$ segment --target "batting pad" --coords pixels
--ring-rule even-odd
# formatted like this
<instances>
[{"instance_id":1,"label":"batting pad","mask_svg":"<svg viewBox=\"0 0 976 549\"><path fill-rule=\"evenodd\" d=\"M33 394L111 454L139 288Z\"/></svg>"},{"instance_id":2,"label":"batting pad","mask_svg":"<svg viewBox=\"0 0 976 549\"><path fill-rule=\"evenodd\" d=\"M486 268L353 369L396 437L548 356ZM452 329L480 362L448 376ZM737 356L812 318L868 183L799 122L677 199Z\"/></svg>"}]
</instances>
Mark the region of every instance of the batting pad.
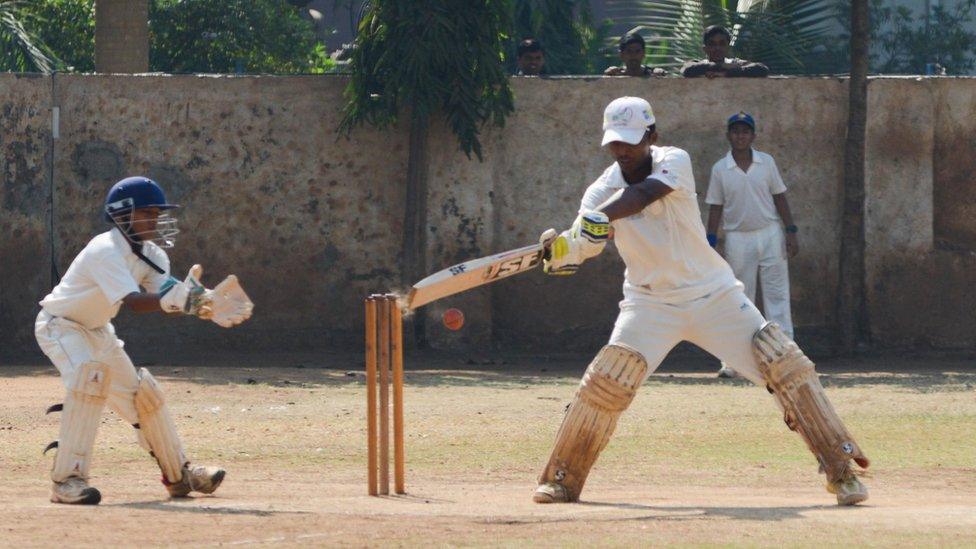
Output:
<instances>
[{"instance_id":1,"label":"batting pad","mask_svg":"<svg viewBox=\"0 0 976 549\"><path fill-rule=\"evenodd\" d=\"M98 362L86 362L79 367L67 393L63 407L56 457L52 471L52 481L61 482L73 476L87 480L94 442L100 420L100 416L110 388L110 370L108 365Z\"/></svg>"},{"instance_id":2,"label":"batting pad","mask_svg":"<svg viewBox=\"0 0 976 549\"><path fill-rule=\"evenodd\" d=\"M556 481L566 489L570 501L578 500L589 471L613 433L619 417L632 401L638 388L645 378L647 367L645 359L637 352L619 345L607 345L597 354L584 375L573 401L567 411L557 435L554 450L539 480L540 484Z\"/></svg>"},{"instance_id":3,"label":"batting pad","mask_svg":"<svg viewBox=\"0 0 976 549\"><path fill-rule=\"evenodd\" d=\"M830 482L837 482L847 472L851 458L863 468L868 468L869 461L846 428L827 397L815 371L814 365L776 323L768 322L753 336L754 352L759 364L759 370L767 384L767 389L773 394L784 410L784 419L789 428L799 433L821 464Z\"/></svg>"},{"instance_id":4,"label":"batting pad","mask_svg":"<svg viewBox=\"0 0 976 549\"><path fill-rule=\"evenodd\" d=\"M139 421L140 433L148 445L151 453L156 460L167 482L171 484L182 480L182 468L187 462L180 441L166 405L164 395L158 383L146 368L141 368L139 372L139 383L134 399Z\"/></svg>"}]
</instances>

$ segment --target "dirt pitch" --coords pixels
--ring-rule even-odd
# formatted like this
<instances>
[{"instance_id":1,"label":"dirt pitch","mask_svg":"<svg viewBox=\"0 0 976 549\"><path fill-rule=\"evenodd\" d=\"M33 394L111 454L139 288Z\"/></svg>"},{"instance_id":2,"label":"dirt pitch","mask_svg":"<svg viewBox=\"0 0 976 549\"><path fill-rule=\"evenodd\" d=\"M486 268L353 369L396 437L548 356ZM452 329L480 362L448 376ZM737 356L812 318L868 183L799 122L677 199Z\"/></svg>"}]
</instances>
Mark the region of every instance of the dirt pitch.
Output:
<instances>
[{"instance_id":1,"label":"dirt pitch","mask_svg":"<svg viewBox=\"0 0 976 549\"><path fill-rule=\"evenodd\" d=\"M358 355L247 357L228 368L178 362L148 365L165 385L173 412L192 458L226 467L229 476L215 497L167 501L153 461L135 444L131 428L107 412L97 440L92 483L103 491L103 503L95 508L55 505L47 502L49 458L39 452L57 433L57 417L43 415L43 409L63 396L51 366L0 366L4 400L0 406L0 546L368 546L542 545L557 546L709 545L790 546L976 546L976 372L973 360L893 358L820 364L829 395L873 460L870 501L856 508L836 508L799 437L787 431L767 393L742 381L715 380L711 360L671 360L644 386L591 475L581 504L545 506L531 504L530 496L566 404L589 357L460 358L422 354L408 357L406 401L407 497L372 498L365 495L365 411L361 362Z\"/></svg>"}]
</instances>

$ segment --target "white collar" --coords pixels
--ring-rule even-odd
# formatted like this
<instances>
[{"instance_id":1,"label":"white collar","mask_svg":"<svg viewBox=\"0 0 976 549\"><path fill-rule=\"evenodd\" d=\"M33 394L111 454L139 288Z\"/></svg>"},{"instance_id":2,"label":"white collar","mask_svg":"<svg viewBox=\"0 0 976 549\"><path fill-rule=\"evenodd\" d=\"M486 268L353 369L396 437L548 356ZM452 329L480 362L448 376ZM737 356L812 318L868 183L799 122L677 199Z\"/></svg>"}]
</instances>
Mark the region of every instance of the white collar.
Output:
<instances>
[{"instance_id":1,"label":"white collar","mask_svg":"<svg viewBox=\"0 0 976 549\"><path fill-rule=\"evenodd\" d=\"M738 165L733 157L730 149L725 158L726 160L725 165L726 169L734 169ZM760 164L764 163L758 151L752 148L752 163Z\"/></svg>"},{"instance_id":2,"label":"white collar","mask_svg":"<svg viewBox=\"0 0 976 549\"><path fill-rule=\"evenodd\" d=\"M124 235L118 227L113 227L110 231L110 237L114 246L120 250L124 255L129 254L133 254L132 245L128 239Z\"/></svg>"}]
</instances>

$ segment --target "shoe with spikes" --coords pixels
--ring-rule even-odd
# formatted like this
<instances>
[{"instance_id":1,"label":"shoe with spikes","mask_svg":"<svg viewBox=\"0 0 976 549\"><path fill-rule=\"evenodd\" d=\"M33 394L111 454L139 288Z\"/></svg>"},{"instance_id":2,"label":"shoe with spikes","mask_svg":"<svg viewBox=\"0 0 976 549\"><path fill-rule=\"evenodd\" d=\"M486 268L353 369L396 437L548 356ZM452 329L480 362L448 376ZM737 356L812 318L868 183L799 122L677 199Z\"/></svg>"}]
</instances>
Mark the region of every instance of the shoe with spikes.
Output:
<instances>
[{"instance_id":1,"label":"shoe with spikes","mask_svg":"<svg viewBox=\"0 0 976 549\"><path fill-rule=\"evenodd\" d=\"M101 501L101 494L97 489L88 485L87 481L79 477L72 476L60 482L54 482L53 485L50 501L56 503L96 505Z\"/></svg>"},{"instance_id":2,"label":"shoe with spikes","mask_svg":"<svg viewBox=\"0 0 976 549\"><path fill-rule=\"evenodd\" d=\"M827 487L828 492L836 495L838 505L854 505L868 499L868 491L866 487L857 477L853 472L848 471L838 481L828 482Z\"/></svg>"},{"instance_id":3,"label":"shoe with spikes","mask_svg":"<svg viewBox=\"0 0 976 549\"><path fill-rule=\"evenodd\" d=\"M182 470L182 479L175 483L167 484L164 478L164 483L171 497L177 498L182 497L187 497L190 492L196 492L204 494L211 494L219 487L225 476L225 470L217 467L185 464Z\"/></svg>"},{"instance_id":4,"label":"shoe with spikes","mask_svg":"<svg viewBox=\"0 0 976 549\"><path fill-rule=\"evenodd\" d=\"M569 495L565 487L558 483L554 482L547 482L538 486L533 495L533 501L536 503L566 503L570 501Z\"/></svg>"}]
</instances>

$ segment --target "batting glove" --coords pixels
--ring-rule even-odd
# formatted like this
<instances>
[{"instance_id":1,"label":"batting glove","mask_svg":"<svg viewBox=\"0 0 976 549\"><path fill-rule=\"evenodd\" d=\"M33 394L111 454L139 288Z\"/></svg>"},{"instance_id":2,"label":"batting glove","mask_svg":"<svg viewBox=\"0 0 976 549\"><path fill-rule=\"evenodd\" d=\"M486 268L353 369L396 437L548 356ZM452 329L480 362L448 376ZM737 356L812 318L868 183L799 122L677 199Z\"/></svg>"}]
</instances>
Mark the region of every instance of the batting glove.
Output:
<instances>
[{"instance_id":1,"label":"batting glove","mask_svg":"<svg viewBox=\"0 0 976 549\"><path fill-rule=\"evenodd\" d=\"M543 267L544 272L551 275L570 275L576 272L582 262L600 254L605 246L610 232L610 225L608 217L603 212L591 211L585 211L578 217L571 228L557 235L554 229L549 229L540 236L540 241L547 249Z\"/></svg>"}]
</instances>

